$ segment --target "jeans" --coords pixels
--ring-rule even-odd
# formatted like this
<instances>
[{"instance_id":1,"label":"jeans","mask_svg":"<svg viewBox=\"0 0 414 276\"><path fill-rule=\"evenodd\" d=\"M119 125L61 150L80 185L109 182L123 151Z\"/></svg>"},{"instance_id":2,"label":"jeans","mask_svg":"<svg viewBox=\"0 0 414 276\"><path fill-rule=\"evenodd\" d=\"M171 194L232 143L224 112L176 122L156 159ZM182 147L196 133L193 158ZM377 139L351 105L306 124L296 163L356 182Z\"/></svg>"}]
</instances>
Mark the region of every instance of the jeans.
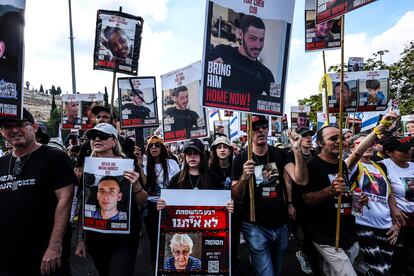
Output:
<instances>
[{"instance_id":1,"label":"jeans","mask_svg":"<svg viewBox=\"0 0 414 276\"><path fill-rule=\"evenodd\" d=\"M288 225L285 224L278 228L274 229L270 229L260 226L245 222L243 222L243 231L244 237L248 245L252 264L257 276L265 275L263 276L281 275L282 262L288 243Z\"/></svg>"}]
</instances>

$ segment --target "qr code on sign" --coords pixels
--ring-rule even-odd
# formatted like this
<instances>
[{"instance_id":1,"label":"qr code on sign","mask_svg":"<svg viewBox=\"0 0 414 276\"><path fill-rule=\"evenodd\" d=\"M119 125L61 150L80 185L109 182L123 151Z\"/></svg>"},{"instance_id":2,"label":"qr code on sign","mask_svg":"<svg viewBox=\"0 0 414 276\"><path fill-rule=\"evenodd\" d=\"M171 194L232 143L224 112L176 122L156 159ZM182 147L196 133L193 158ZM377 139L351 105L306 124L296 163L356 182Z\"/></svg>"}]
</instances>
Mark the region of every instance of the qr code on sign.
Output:
<instances>
[{"instance_id":1,"label":"qr code on sign","mask_svg":"<svg viewBox=\"0 0 414 276\"><path fill-rule=\"evenodd\" d=\"M219 271L219 261L217 260L213 261L208 261L208 273L218 273Z\"/></svg>"}]
</instances>

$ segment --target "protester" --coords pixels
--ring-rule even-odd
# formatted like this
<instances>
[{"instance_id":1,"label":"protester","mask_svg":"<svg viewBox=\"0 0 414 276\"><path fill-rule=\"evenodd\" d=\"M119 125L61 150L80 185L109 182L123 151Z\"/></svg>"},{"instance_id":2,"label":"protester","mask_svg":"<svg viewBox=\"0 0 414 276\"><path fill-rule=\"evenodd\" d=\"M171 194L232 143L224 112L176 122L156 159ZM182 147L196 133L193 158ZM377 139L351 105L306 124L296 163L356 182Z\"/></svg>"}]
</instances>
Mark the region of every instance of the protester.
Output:
<instances>
[{"instance_id":1,"label":"protester","mask_svg":"<svg viewBox=\"0 0 414 276\"><path fill-rule=\"evenodd\" d=\"M233 157L232 153L233 149L230 140L224 136L220 136L214 141L211 147L209 162L209 167L212 172L217 176L215 179L222 187L222 189L231 189L231 172Z\"/></svg>"},{"instance_id":2,"label":"protester","mask_svg":"<svg viewBox=\"0 0 414 276\"><path fill-rule=\"evenodd\" d=\"M70 234L67 243L64 235L68 225L70 208L74 185L77 181L69 159L64 152L36 142L35 135L39 127L35 122L32 114L24 108L22 120L4 120L0 121L2 135L15 148L9 153L0 159L0 219L3 223L0 229L0 275L35 275L55 273L59 275L70 273L69 264Z\"/></svg>"},{"instance_id":3,"label":"protester","mask_svg":"<svg viewBox=\"0 0 414 276\"><path fill-rule=\"evenodd\" d=\"M351 152L350 147L350 140L353 135L353 132L349 129L344 129L342 130L343 148L343 155L344 159L347 159L350 155Z\"/></svg>"},{"instance_id":4,"label":"protester","mask_svg":"<svg viewBox=\"0 0 414 276\"><path fill-rule=\"evenodd\" d=\"M94 263L100 275L132 275L136 258L136 255L139 244L139 235L141 226L140 222L141 218L139 209L147 200L147 193L143 189L139 180L139 173L132 170L126 170L122 175L132 184L132 194L130 230L130 234L107 234L84 230L82 227L82 219L79 220L80 224L78 228L77 239L78 237L75 254L80 257L86 257L87 251L92 257ZM93 129L88 130L85 134L91 142L92 153L91 157L110 158L124 158L118 138L118 134L116 130L112 125L105 123L101 123L96 125Z\"/></svg>"},{"instance_id":5,"label":"protester","mask_svg":"<svg viewBox=\"0 0 414 276\"><path fill-rule=\"evenodd\" d=\"M160 195L162 189L167 188L172 177L180 171L178 164L175 160L169 158L169 155L165 146L163 139L157 136L153 136L148 139L146 151L147 160L144 166L145 181L144 188L147 191L149 198L147 205L148 214L145 216L144 220L150 243L151 249L151 258L154 269L155 267L157 252L158 232L159 228L158 221L158 213L156 209L156 202Z\"/></svg>"},{"instance_id":6,"label":"protester","mask_svg":"<svg viewBox=\"0 0 414 276\"><path fill-rule=\"evenodd\" d=\"M249 247L251 260L256 275L281 275L282 260L287 247L288 237L288 220L287 207L283 195L284 177L285 170L297 184L307 184L307 169L300 149L301 137L295 133L290 133L290 139L296 162L296 166L292 163L288 155L282 150L267 145L268 127L268 121L265 116L254 115L252 119L253 138L252 153L252 159L247 159L247 149L234 159L232 173L232 189L233 199L239 202L243 201L243 235ZM254 222L250 220L250 206L248 182L249 177L253 177L255 189L254 191L255 213L256 218ZM272 182L267 181L263 178L262 171L264 167L270 171Z\"/></svg>"},{"instance_id":7,"label":"protester","mask_svg":"<svg viewBox=\"0 0 414 276\"><path fill-rule=\"evenodd\" d=\"M239 145L233 142L232 144L233 152L233 158L239 154L240 154L240 149Z\"/></svg>"}]
</instances>

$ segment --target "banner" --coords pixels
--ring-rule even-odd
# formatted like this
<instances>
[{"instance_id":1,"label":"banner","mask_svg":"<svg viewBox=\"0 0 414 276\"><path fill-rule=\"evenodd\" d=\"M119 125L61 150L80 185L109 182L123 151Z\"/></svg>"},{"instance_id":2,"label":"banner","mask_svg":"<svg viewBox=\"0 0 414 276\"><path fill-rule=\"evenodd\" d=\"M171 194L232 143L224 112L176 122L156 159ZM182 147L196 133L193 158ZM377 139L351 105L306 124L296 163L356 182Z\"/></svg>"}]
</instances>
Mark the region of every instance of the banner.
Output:
<instances>
[{"instance_id":1,"label":"banner","mask_svg":"<svg viewBox=\"0 0 414 276\"><path fill-rule=\"evenodd\" d=\"M282 135L282 125L283 127L282 118L284 117L273 117L272 115L271 120L271 136L276 137L281 137Z\"/></svg>"},{"instance_id":2,"label":"banner","mask_svg":"<svg viewBox=\"0 0 414 276\"><path fill-rule=\"evenodd\" d=\"M134 78L118 78L118 94L120 106L121 121L120 119L121 128L131 128L153 126L159 126L157 101L156 84L155 77L136 77Z\"/></svg>"},{"instance_id":3,"label":"banner","mask_svg":"<svg viewBox=\"0 0 414 276\"><path fill-rule=\"evenodd\" d=\"M346 13L361 7L368 4L373 2L377 0L316 0L316 23L318 24L340 16Z\"/></svg>"},{"instance_id":4,"label":"banner","mask_svg":"<svg viewBox=\"0 0 414 276\"><path fill-rule=\"evenodd\" d=\"M207 4L203 60L203 106L263 114L282 115L286 80L292 19L295 0L280 0L266 1L255 1L237 0L233 1L215 0L209 0Z\"/></svg>"},{"instance_id":5,"label":"banner","mask_svg":"<svg viewBox=\"0 0 414 276\"><path fill-rule=\"evenodd\" d=\"M315 6L315 0L306 0L305 5L305 51L325 50L341 48L341 29L342 19L340 18L333 19L319 24L315 24L316 15Z\"/></svg>"},{"instance_id":6,"label":"banner","mask_svg":"<svg viewBox=\"0 0 414 276\"><path fill-rule=\"evenodd\" d=\"M214 133L214 139L216 139L220 136L225 136L228 138L230 138L230 121L228 120L216 120L218 121L213 121Z\"/></svg>"},{"instance_id":7,"label":"banner","mask_svg":"<svg viewBox=\"0 0 414 276\"><path fill-rule=\"evenodd\" d=\"M361 112L366 111L381 111L386 109L389 96L389 70L379 70L377 71L344 72L344 90L343 94L344 104L344 112L353 112L357 111ZM329 74L332 81L333 93L328 96L328 106L330 114L339 112L340 79L340 74L338 73Z\"/></svg>"},{"instance_id":8,"label":"banner","mask_svg":"<svg viewBox=\"0 0 414 276\"><path fill-rule=\"evenodd\" d=\"M130 230L132 184L124 178L123 174L125 170L133 170L133 159L86 157L85 162L83 180L84 178L83 207L83 228L87 230L103 233L110 233L129 234Z\"/></svg>"},{"instance_id":9,"label":"banner","mask_svg":"<svg viewBox=\"0 0 414 276\"><path fill-rule=\"evenodd\" d=\"M310 118L310 110L311 112L310 106L292 106L291 109L291 128L298 132L299 132L304 128L309 128Z\"/></svg>"},{"instance_id":10,"label":"banner","mask_svg":"<svg viewBox=\"0 0 414 276\"><path fill-rule=\"evenodd\" d=\"M132 75L137 75L138 71L138 61L140 53L141 41L141 37L144 20L140 17L135 16L117 11L98 10L97 15L96 32L94 54L94 69L105 70Z\"/></svg>"},{"instance_id":11,"label":"banner","mask_svg":"<svg viewBox=\"0 0 414 276\"><path fill-rule=\"evenodd\" d=\"M99 93L94 94L62 94L62 122L61 129L81 129L85 130L93 127L95 122L95 115L91 112L94 106L103 106L104 95Z\"/></svg>"},{"instance_id":12,"label":"banner","mask_svg":"<svg viewBox=\"0 0 414 276\"><path fill-rule=\"evenodd\" d=\"M199 94L200 88L201 62L196 62L185 67L163 75L161 77L163 104L163 123L164 141L169 142L183 140L194 138L208 137L205 109L201 107Z\"/></svg>"},{"instance_id":13,"label":"banner","mask_svg":"<svg viewBox=\"0 0 414 276\"><path fill-rule=\"evenodd\" d=\"M157 271L156 275L178 275L176 273L190 275L231 275L230 246L230 216L228 211L225 206L231 201L231 196L230 191L224 190L202 190L162 189L160 198L164 199L167 205L160 213L160 218L159 222L160 228L159 234L157 262Z\"/></svg>"},{"instance_id":14,"label":"banner","mask_svg":"<svg viewBox=\"0 0 414 276\"><path fill-rule=\"evenodd\" d=\"M348 62L348 72L351 72L364 71L364 58L362 57L349 57Z\"/></svg>"},{"instance_id":15,"label":"banner","mask_svg":"<svg viewBox=\"0 0 414 276\"><path fill-rule=\"evenodd\" d=\"M21 119L23 108L23 87L24 53L24 20L25 0L2 0L0 3L0 118L9 119Z\"/></svg>"},{"instance_id":16,"label":"banner","mask_svg":"<svg viewBox=\"0 0 414 276\"><path fill-rule=\"evenodd\" d=\"M405 137L410 136L414 136L414 115L402 115L401 118L402 129Z\"/></svg>"}]
</instances>

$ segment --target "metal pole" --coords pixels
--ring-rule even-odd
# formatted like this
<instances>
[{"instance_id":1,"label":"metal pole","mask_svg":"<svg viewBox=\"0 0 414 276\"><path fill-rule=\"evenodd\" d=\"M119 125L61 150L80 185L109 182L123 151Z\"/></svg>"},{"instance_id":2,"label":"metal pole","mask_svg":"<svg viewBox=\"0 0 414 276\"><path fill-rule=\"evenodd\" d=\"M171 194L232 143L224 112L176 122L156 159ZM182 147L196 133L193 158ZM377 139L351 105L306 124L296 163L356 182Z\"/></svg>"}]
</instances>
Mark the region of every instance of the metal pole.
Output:
<instances>
[{"instance_id":1,"label":"metal pole","mask_svg":"<svg viewBox=\"0 0 414 276\"><path fill-rule=\"evenodd\" d=\"M338 177L343 177L343 146L342 131L343 125L342 127L343 121L343 99L344 77L344 31L345 17L346 16L342 15L341 36L341 70L340 75L341 73L340 92L340 99L339 122L339 166ZM337 204L337 216L336 227L335 248L338 253L339 245L340 234L341 212L342 196L343 195L339 194Z\"/></svg>"},{"instance_id":2,"label":"metal pole","mask_svg":"<svg viewBox=\"0 0 414 276\"><path fill-rule=\"evenodd\" d=\"M75 94L76 94L77 89L76 88L75 68L74 51L74 47L73 42L74 38L73 36L72 19L71 4L71 0L68 0L69 6L69 19L70 35L69 40L70 38L71 59L71 63L72 77L72 93Z\"/></svg>"},{"instance_id":3,"label":"metal pole","mask_svg":"<svg viewBox=\"0 0 414 276\"><path fill-rule=\"evenodd\" d=\"M328 126L330 125L329 110L328 98L327 83L326 72L327 74L326 67L326 62L325 55L325 51L322 51L323 60L324 74L324 94L325 92L324 97L326 110L325 115L326 113L326 121Z\"/></svg>"},{"instance_id":4,"label":"metal pole","mask_svg":"<svg viewBox=\"0 0 414 276\"><path fill-rule=\"evenodd\" d=\"M254 181L253 176L252 174L249 178L249 190L250 210L250 218L251 222L255 222L255 202L254 185ZM252 115L248 113L247 121L248 141L248 159L251 160L253 159L253 154L252 150L253 146L253 142L252 123Z\"/></svg>"}]
</instances>

